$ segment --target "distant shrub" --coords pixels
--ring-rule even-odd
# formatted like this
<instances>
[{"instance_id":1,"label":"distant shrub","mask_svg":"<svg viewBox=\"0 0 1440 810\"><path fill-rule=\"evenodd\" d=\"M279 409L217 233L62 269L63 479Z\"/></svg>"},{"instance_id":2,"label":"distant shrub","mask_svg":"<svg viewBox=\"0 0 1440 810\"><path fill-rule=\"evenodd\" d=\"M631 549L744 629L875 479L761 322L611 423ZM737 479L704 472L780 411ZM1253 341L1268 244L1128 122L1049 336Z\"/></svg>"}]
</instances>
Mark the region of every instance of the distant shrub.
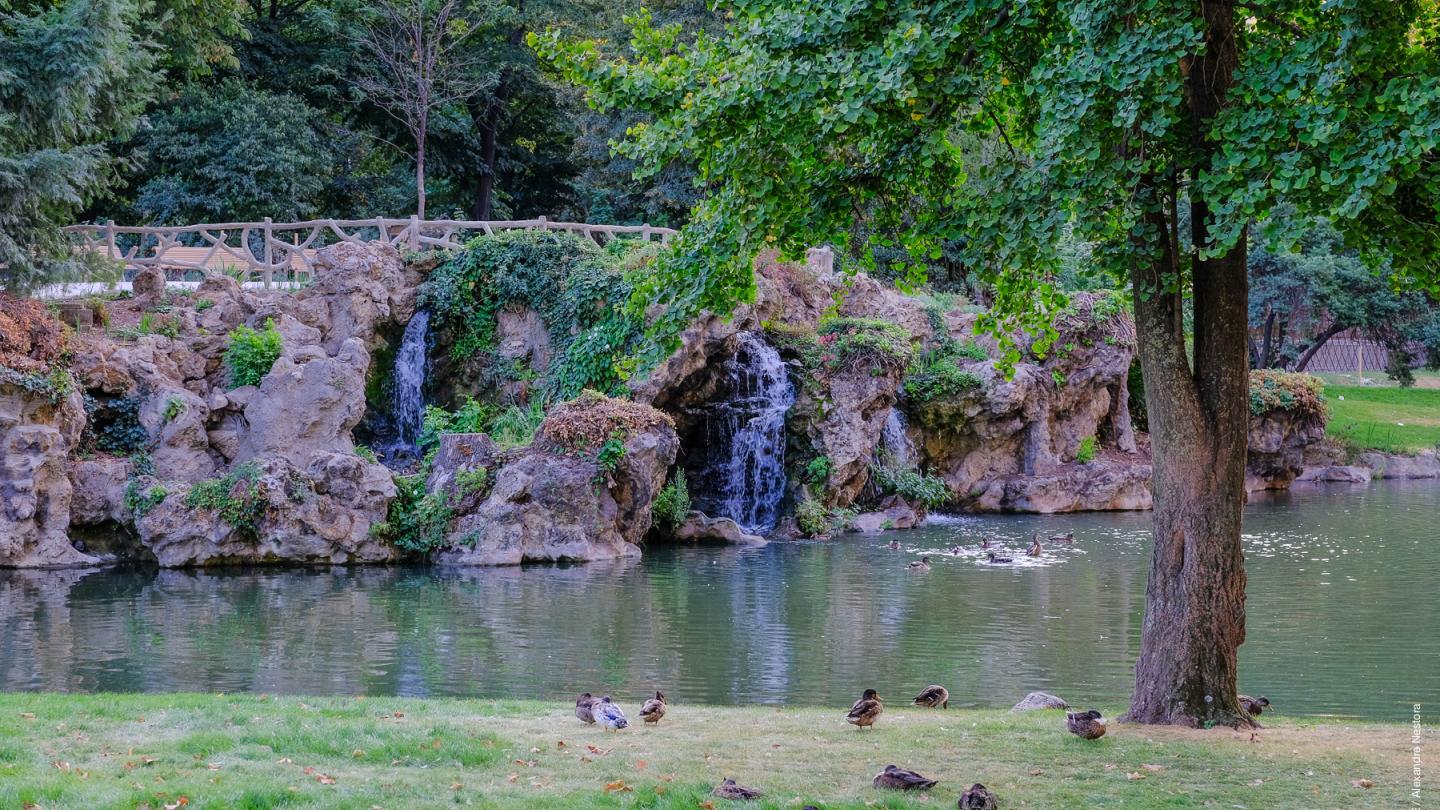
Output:
<instances>
[{"instance_id":1,"label":"distant shrub","mask_svg":"<svg viewBox=\"0 0 1440 810\"><path fill-rule=\"evenodd\" d=\"M1077 449L1075 458L1077 462L1084 464L1088 463L1095 458L1097 451L1097 441L1095 436L1085 436L1079 443Z\"/></svg>"},{"instance_id":2,"label":"distant shrub","mask_svg":"<svg viewBox=\"0 0 1440 810\"><path fill-rule=\"evenodd\" d=\"M904 387L907 396L919 403L953 398L983 387L983 379L971 371L961 369L948 359L943 359L919 367L906 377Z\"/></svg>"},{"instance_id":3,"label":"distant shrub","mask_svg":"<svg viewBox=\"0 0 1440 810\"><path fill-rule=\"evenodd\" d=\"M673 531L683 523L691 508L691 500L683 469L677 469L671 481L662 488L652 503L652 515L656 526L666 532Z\"/></svg>"},{"instance_id":4,"label":"distant shrub","mask_svg":"<svg viewBox=\"0 0 1440 810\"><path fill-rule=\"evenodd\" d=\"M820 361L829 370L869 368L873 373L906 367L915 355L910 334L901 326L884 320L847 317L839 317L823 322L817 331L821 354Z\"/></svg>"},{"instance_id":5,"label":"distant shrub","mask_svg":"<svg viewBox=\"0 0 1440 810\"><path fill-rule=\"evenodd\" d=\"M878 489L883 493L898 495L908 501L921 504L930 508L938 507L950 499L950 491L944 480L937 476L920 474L914 471L897 469L879 464L871 466L871 475Z\"/></svg>"},{"instance_id":6,"label":"distant shrub","mask_svg":"<svg viewBox=\"0 0 1440 810\"><path fill-rule=\"evenodd\" d=\"M202 481L193 485L186 497L185 505L193 509L203 509L215 512L221 520L235 529L258 538L260 524L268 510L268 503L258 483L261 473L257 466L248 463L239 465L223 476Z\"/></svg>"},{"instance_id":7,"label":"distant shrub","mask_svg":"<svg viewBox=\"0 0 1440 810\"><path fill-rule=\"evenodd\" d=\"M432 405L426 405L418 444L422 451L438 446L441 435L452 433L476 433L485 432L497 412L497 406L468 397L457 410L451 411Z\"/></svg>"},{"instance_id":8,"label":"distant shrub","mask_svg":"<svg viewBox=\"0 0 1440 810\"><path fill-rule=\"evenodd\" d=\"M838 508L828 509L818 500L806 500L798 504L796 512L796 524L802 533L810 537L833 534L852 525L857 513L853 510Z\"/></svg>"},{"instance_id":9,"label":"distant shrub","mask_svg":"<svg viewBox=\"0 0 1440 810\"><path fill-rule=\"evenodd\" d=\"M1255 416L1273 410L1288 410L1323 418L1328 417L1328 410L1323 397L1323 382L1318 378L1308 374L1269 370L1250 371L1249 386L1250 410Z\"/></svg>"},{"instance_id":10,"label":"distant shrub","mask_svg":"<svg viewBox=\"0 0 1440 810\"><path fill-rule=\"evenodd\" d=\"M283 339L272 319L267 319L264 328L257 331L243 324L230 332L224 357L230 374L230 385L232 389L247 386L258 385L269 372L283 350Z\"/></svg>"},{"instance_id":11,"label":"distant shrub","mask_svg":"<svg viewBox=\"0 0 1440 810\"><path fill-rule=\"evenodd\" d=\"M806 483L817 486L823 486L828 480L831 474L833 465L830 457L821 455L811 460L806 466L804 476Z\"/></svg>"},{"instance_id":12,"label":"distant shrub","mask_svg":"<svg viewBox=\"0 0 1440 810\"><path fill-rule=\"evenodd\" d=\"M419 474L395 478L397 496L390 503L386 521L372 525L371 534L403 550L424 553L443 547L446 543L448 526L455 515L448 493L426 493L428 470L427 465Z\"/></svg>"}]
</instances>

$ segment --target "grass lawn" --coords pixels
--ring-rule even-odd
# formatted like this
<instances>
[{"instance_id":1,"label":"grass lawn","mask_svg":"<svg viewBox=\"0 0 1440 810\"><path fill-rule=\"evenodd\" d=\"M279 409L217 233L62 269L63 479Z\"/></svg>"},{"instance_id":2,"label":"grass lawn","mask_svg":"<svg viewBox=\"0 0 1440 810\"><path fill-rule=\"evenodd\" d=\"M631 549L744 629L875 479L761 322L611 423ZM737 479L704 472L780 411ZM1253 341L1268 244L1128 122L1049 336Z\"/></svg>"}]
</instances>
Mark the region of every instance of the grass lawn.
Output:
<instances>
[{"instance_id":1,"label":"grass lawn","mask_svg":"<svg viewBox=\"0 0 1440 810\"><path fill-rule=\"evenodd\" d=\"M844 709L713 708L674 704L661 726L609 733L579 724L565 704L387 698L268 698L264 696L0 694L0 807L76 808L473 807L499 808L706 807L953 808L961 789L978 780L996 792L1003 808L1082 806L1292 808L1409 806L1409 727L1366 723L1275 719L1254 736L1225 729L1205 731L1115 725L1103 739L1087 743L1066 733L1061 712L941 711L892 706L874 730L862 732L843 723ZM910 767L941 782L928 796L880 792L869 785L871 777L888 762ZM767 793L749 805L709 799L708 790L727 775ZM1373 788L1353 786L1360 779L1373 780ZM633 716L637 700L624 703Z\"/></svg>"},{"instance_id":2,"label":"grass lawn","mask_svg":"<svg viewBox=\"0 0 1440 810\"><path fill-rule=\"evenodd\" d=\"M1440 442L1440 388L1412 388L1330 385L1325 386L1325 397L1331 412L1326 434L1354 449L1375 449L1391 452L1411 453L1436 447Z\"/></svg>"}]
</instances>

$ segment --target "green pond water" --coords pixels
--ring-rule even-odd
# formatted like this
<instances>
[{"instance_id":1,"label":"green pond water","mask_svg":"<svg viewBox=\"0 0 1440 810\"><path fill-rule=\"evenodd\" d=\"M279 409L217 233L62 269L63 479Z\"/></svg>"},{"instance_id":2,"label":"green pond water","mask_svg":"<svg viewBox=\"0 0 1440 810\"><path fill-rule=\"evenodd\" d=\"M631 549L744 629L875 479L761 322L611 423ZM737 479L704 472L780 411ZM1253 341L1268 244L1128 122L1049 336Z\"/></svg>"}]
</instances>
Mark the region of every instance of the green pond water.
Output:
<instances>
[{"instance_id":1,"label":"green pond water","mask_svg":"<svg viewBox=\"0 0 1440 810\"><path fill-rule=\"evenodd\" d=\"M465 570L410 567L331 569L0 571L0 690L237 692L562 698L584 690L636 699L658 686L674 703L846 705L871 685L891 700L906 699L931 682L948 686L954 706L1003 707L1035 688L1111 713L1125 706L1138 647L1149 548L1147 512L1078 515L941 518L925 529L870 537L849 534L831 542L778 542L761 549L651 547L642 559L618 563ZM1247 511L1248 639L1241 651L1241 691L1269 696L1279 713L1406 721L1413 703L1440 700L1440 484L1420 482L1305 488L1258 499ZM976 544L984 533L1004 538L1017 552L1016 566L989 567L977 553L949 556L952 544ZM1025 537L1069 530L1076 544L1031 561L1017 554ZM925 552L935 556L931 572L911 573L905 565Z\"/></svg>"}]
</instances>

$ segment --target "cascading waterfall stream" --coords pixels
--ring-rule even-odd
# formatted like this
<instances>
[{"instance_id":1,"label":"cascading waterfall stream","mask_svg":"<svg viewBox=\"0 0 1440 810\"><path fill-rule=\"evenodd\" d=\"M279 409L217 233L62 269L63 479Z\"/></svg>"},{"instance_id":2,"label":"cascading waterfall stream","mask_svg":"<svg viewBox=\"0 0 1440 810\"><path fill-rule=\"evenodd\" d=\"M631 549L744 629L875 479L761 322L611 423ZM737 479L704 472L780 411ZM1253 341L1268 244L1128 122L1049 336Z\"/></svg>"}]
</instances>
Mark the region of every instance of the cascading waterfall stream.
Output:
<instances>
[{"instance_id":1,"label":"cascading waterfall stream","mask_svg":"<svg viewBox=\"0 0 1440 810\"><path fill-rule=\"evenodd\" d=\"M899 408L892 407L882 428L880 444L882 462L891 467L901 470L913 471L917 469L916 454L914 446L907 433L904 417Z\"/></svg>"},{"instance_id":2,"label":"cascading waterfall stream","mask_svg":"<svg viewBox=\"0 0 1440 810\"><path fill-rule=\"evenodd\" d=\"M392 416L396 433L396 441L393 449L403 452L414 451L424 423L423 386L429 371L428 347L430 312L419 309L405 327L400 347L396 353L393 373Z\"/></svg>"},{"instance_id":3,"label":"cascading waterfall stream","mask_svg":"<svg viewBox=\"0 0 1440 810\"><path fill-rule=\"evenodd\" d=\"M717 398L696 411L704 421L705 455L703 467L694 481L697 486L696 507L708 515L730 517L748 531L763 534L775 528L786 484L784 468L785 415L796 399L785 366L777 351L754 332L739 333L737 352L721 364Z\"/></svg>"}]
</instances>

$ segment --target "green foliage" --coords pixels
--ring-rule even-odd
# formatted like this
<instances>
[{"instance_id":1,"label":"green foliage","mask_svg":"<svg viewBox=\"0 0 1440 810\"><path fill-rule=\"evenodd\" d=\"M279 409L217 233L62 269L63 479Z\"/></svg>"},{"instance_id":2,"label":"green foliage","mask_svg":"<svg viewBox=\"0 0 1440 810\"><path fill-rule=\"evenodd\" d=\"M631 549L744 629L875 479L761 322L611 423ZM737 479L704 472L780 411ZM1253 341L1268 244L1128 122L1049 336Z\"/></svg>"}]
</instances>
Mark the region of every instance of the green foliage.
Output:
<instances>
[{"instance_id":1,"label":"green foliage","mask_svg":"<svg viewBox=\"0 0 1440 810\"><path fill-rule=\"evenodd\" d=\"M297 96L257 89L232 79L213 86L193 86L149 116L150 125L136 138L134 155L140 176L148 178L139 186L133 208L145 221L160 224L259 220L268 215L278 221L304 220L318 214L330 175L343 170L338 164L322 113Z\"/></svg>"},{"instance_id":2,"label":"green foliage","mask_svg":"<svg viewBox=\"0 0 1440 810\"><path fill-rule=\"evenodd\" d=\"M472 240L465 248L434 269L421 291L420 304L431 311L434 325L451 338L451 357L461 361L494 352L498 314L505 307L530 307L539 313L551 338L555 354L548 369L542 370L545 390L554 398L571 398L587 387L610 391L621 382L625 361L642 331L619 307L630 296L631 284L624 269L639 257L631 244L616 240L603 249L588 240L564 233L517 231Z\"/></svg>"},{"instance_id":3,"label":"green foliage","mask_svg":"<svg viewBox=\"0 0 1440 810\"><path fill-rule=\"evenodd\" d=\"M283 347L283 339L272 319L267 319L264 328L258 331L244 325L239 326L230 332L224 358L229 371L231 388L259 385L281 354Z\"/></svg>"},{"instance_id":4,"label":"green foliage","mask_svg":"<svg viewBox=\"0 0 1440 810\"><path fill-rule=\"evenodd\" d=\"M492 483L488 469L483 466L458 472L455 479L455 490L457 499L462 499L471 495L485 492Z\"/></svg>"},{"instance_id":5,"label":"green foliage","mask_svg":"<svg viewBox=\"0 0 1440 810\"><path fill-rule=\"evenodd\" d=\"M672 531L681 525L691 510L691 499L683 469L677 468L673 477L656 496L651 505L652 515L656 526L663 531Z\"/></svg>"},{"instance_id":6,"label":"green foliage","mask_svg":"<svg viewBox=\"0 0 1440 810\"><path fill-rule=\"evenodd\" d=\"M112 140L129 132L152 94L158 77L153 71L155 53L145 35L144 6L132 0L65 0L53 3L6 5L0 9L0 170L0 266L5 268L0 287L12 292L24 292L50 281L77 277L83 270L107 270L96 255L75 255L59 227L73 223L81 208L104 191L116 164L109 150Z\"/></svg>"},{"instance_id":7,"label":"green foliage","mask_svg":"<svg viewBox=\"0 0 1440 810\"><path fill-rule=\"evenodd\" d=\"M195 308L196 312L202 312L214 307L216 303L213 299L201 297L195 303Z\"/></svg>"},{"instance_id":8,"label":"green foliage","mask_svg":"<svg viewBox=\"0 0 1440 810\"><path fill-rule=\"evenodd\" d=\"M371 464L379 463L378 457L373 449L365 445L357 445L355 449L355 454L362 459Z\"/></svg>"},{"instance_id":9,"label":"green foliage","mask_svg":"<svg viewBox=\"0 0 1440 810\"><path fill-rule=\"evenodd\" d=\"M168 400L162 415L164 422L168 423L172 421L184 412L186 406L184 400L178 397L173 397Z\"/></svg>"},{"instance_id":10,"label":"green foliage","mask_svg":"<svg viewBox=\"0 0 1440 810\"><path fill-rule=\"evenodd\" d=\"M514 405L504 408L472 398L466 398L459 408L452 412L437 406L427 405L422 430L418 443L422 450L438 446L440 435L452 433L486 433L502 450L530 445L545 415L543 404L537 400L524 407Z\"/></svg>"},{"instance_id":11,"label":"green foliage","mask_svg":"<svg viewBox=\"0 0 1440 810\"><path fill-rule=\"evenodd\" d=\"M198 482L192 486L186 496L185 503L187 507L212 511L225 523L253 538L259 538L259 528L268 510L268 502L259 484L261 472L254 463L245 463L236 466L225 475Z\"/></svg>"},{"instance_id":12,"label":"green foliage","mask_svg":"<svg viewBox=\"0 0 1440 810\"><path fill-rule=\"evenodd\" d=\"M813 486L824 486L830 477L832 470L832 460L827 456L821 455L811 460L806 466L804 472L804 481Z\"/></svg>"},{"instance_id":13,"label":"green foliage","mask_svg":"<svg viewBox=\"0 0 1440 810\"><path fill-rule=\"evenodd\" d=\"M837 317L823 322L817 330L821 364L828 370L857 369L868 369L873 373L882 373L907 366L915 356L910 334L901 326L887 321L863 318Z\"/></svg>"},{"instance_id":14,"label":"green foliage","mask_svg":"<svg viewBox=\"0 0 1440 810\"><path fill-rule=\"evenodd\" d=\"M832 535L851 526L857 514L856 510L845 508L826 508L819 500L804 500L797 505L795 517L797 527L804 534L811 537Z\"/></svg>"},{"instance_id":15,"label":"green foliage","mask_svg":"<svg viewBox=\"0 0 1440 810\"><path fill-rule=\"evenodd\" d=\"M542 403L536 401L527 406L510 406L499 412L491 421L487 429L491 438L502 449L527 446L532 442L545 417L545 413Z\"/></svg>"},{"instance_id":16,"label":"green foliage","mask_svg":"<svg viewBox=\"0 0 1440 810\"><path fill-rule=\"evenodd\" d=\"M147 486L135 478L131 478L127 483L124 495L124 506L126 511L138 519L149 513L152 509L161 504L169 494L165 487L158 484Z\"/></svg>"},{"instance_id":17,"label":"green foliage","mask_svg":"<svg viewBox=\"0 0 1440 810\"><path fill-rule=\"evenodd\" d=\"M607 473L612 473L617 469L620 462L626 454L626 450L623 433L616 433L607 438L596 451L595 459L600 468Z\"/></svg>"},{"instance_id":18,"label":"green foliage","mask_svg":"<svg viewBox=\"0 0 1440 810\"><path fill-rule=\"evenodd\" d=\"M1097 451L1097 440L1095 436L1085 436L1079 443L1076 452L1075 459L1078 463L1087 464L1095 458Z\"/></svg>"},{"instance_id":19,"label":"green foliage","mask_svg":"<svg viewBox=\"0 0 1440 810\"><path fill-rule=\"evenodd\" d=\"M1260 415L1273 410L1289 410L1311 415L1324 419L1328 414L1324 398L1324 386L1321 380L1311 375L1270 370L1258 370L1250 372L1249 393L1249 407L1252 415Z\"/></svg>"},{"instance_id":20,"label":"green foliage","mask_svg":"<svg viewBox=\"0 0 1440 810\"><path fill-rule=\"evenodd\" d=\"M397 496L390 504L386 521L374 525L371 530L374 535L408 551L424 553L443 547L446 543L446 531L455 514L448 493L426 493L427 463L418 475L396 477Z\"/></svg>"},{"instance_id":21,"label":"green foliage","mask_svg":"<svg viewBox=\"0 0 1440 810\"><path fill-rule=\"evenodd\" d=\"M21 371L5 366L0 366L0 380L18 386L34 393L48 397L52 403L58 403L75 389L75 378L68 369L57 365L46 371Z\"/></svg>"},{"instance_id":22,"label":"green foliage","mask_svg":"<svg viewBox=\"0 0 1440 810\"><path fill-rule=\"evenodd\" d=\"M91 447L103 452L119 456L127 456L144 450L148 442L148 433L139 421L140 395L115 398L95 398L87 395L84 402L87 414L86 435L82 439L82 446Z\"/></svg>"},{"instance_id":23,"label":"green foliage","mask_svg":"<svg viewBox=\"0 0 1440 810\"><path fill-rule=\"evenodd\" d=\"M914 471L899 469L881 464L873 464L870 469L871 476L876 486L882 493L898 495L910 502L922 504L927 507L934 508L942 505L950 499L950 491L944 480L938 476L924 475Z\"/></svg>"}]
</instances>

